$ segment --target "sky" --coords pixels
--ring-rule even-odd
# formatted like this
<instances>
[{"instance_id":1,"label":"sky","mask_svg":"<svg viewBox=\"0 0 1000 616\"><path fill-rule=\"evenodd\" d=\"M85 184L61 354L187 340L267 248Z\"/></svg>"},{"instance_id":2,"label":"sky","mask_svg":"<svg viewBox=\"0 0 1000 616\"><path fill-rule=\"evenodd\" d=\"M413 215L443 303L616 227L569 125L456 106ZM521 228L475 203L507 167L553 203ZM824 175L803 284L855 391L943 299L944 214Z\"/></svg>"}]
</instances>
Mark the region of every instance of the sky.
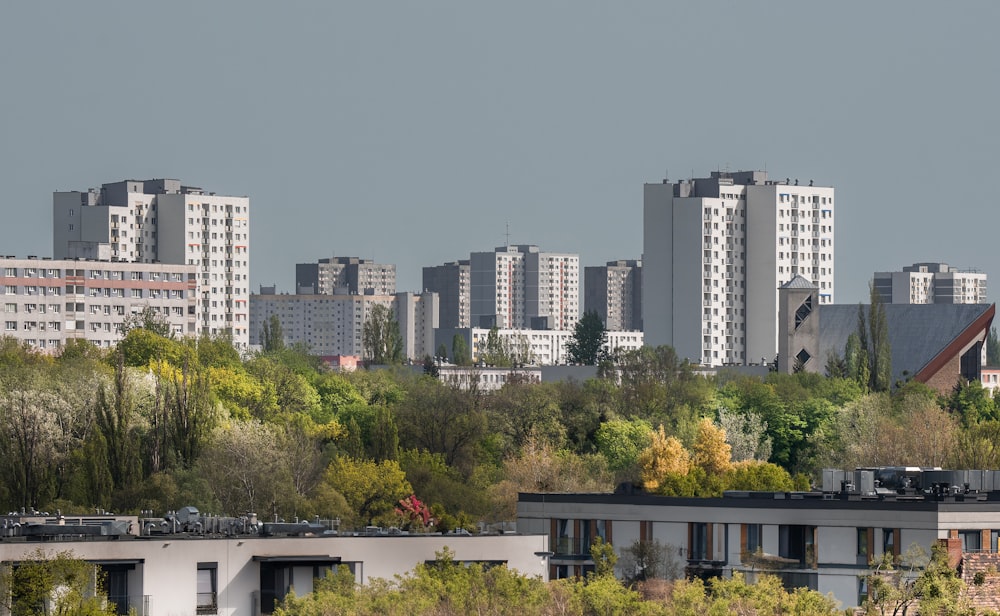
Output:
<instances>
[{"instance_id":1,"label":"sky","mask_svg":"<svg viewBox=\"0 0 1000 616\"><path fill-rule=\"evenodd\" d=\"M874 271L897 270L913 262L940 261L991 275L991 301L1000 282L1000 254L993 248L1000 225L999 195L988 188L998 168L1000 92L1000 2L691 2L635 1L383 2L215 0L208 2L8 2L0 14L0 254L51 256L52 191L81 190L124 179L173 178L220 194L247 195L251 198L251 282L293 291L294 264L331 256L357 256L397 265L398 290L421 290L421 267L461 259L509 242L580 254L583 266L642 255L642 184L724 170L765 169L772 176L836 187L835 301L862 301Z\"/></svg>"}]
</instances>

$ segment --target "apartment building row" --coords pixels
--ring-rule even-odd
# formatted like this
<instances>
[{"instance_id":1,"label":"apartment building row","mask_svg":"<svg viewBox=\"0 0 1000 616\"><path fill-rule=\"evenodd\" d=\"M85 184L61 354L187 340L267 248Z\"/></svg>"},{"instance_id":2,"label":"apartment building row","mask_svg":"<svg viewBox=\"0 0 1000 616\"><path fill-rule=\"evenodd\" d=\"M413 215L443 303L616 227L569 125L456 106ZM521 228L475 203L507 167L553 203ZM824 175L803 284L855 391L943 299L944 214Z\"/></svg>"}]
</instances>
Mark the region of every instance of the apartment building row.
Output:
<instances>
[{"instance_id":1,"label":"apartment building row","mask_svg":"<svg viewBox=\"0 0 1000 616\"><path fill-rule=\"evenodd\" d=\"M1 335L14 338L40 350L51 351L59 349L70 339L85 339L103 348L111 347L121 338L123 324L132 316L151 308L177 336L198 335L203 318L199 292L198 274L196 266L153 263L18 258L0 256L0 282L3 292L3 329Z\"/></svg>"}]
</instances>

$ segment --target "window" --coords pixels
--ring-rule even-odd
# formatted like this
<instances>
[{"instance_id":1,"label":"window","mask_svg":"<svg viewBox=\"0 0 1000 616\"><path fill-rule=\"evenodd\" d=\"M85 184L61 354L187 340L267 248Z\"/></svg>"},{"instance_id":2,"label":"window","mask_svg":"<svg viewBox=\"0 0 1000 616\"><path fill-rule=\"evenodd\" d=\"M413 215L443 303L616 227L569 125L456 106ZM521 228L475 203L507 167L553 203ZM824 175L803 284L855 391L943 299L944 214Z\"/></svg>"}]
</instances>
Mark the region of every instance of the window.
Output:
<instances>
[{"instance_id":1,"label":"window","mask_svg":"<svg viewBox=\"0 0 1000 616\"><path fill-rule=\"evenodd\" d=\"M6 303L5 306L5 310L3 310L7 313L16 313L17 311L17 304L15 303Z\"/></svg>"},{"instance_id":2,"label":"window","mask_svg":"<svg viewBox=\"0 0 1000 616\"><path fill-rule=\"evenodd\" d=\"M871 529L867 528L857 528L857 559L860 564L869 564L870 543L872 538Z\"/></svg>"},{"instance_id":3,"label":"window","mask_svg":"<svg viewBox=\"0 0 1000 616\"><path fill-rule=\"evenodd\" d=\"M13 285L5 285L5 294L8 295L16 295L17 293L17 286Z\"/></svg>"},{"instance_id":4,"label":"window","mask_svg":"<svg viewBox=\"0 0 1000 616\"><path fill-rule=\"evenodd\" d=\"M17 322L15 321L5 321L5 330L8 331L16 331L17 329Z\"/></svg>"},{"instance_id":5,"label":"window","mask_svg":"<svg viewBox=\"0 0 1000 616\"><path fill-rule=\"evenodd\" d=\"M199 562L197 566L197 589L196 614L213 614L217 613L217 563L211 562Z\"/></svg>"},{"instance_id":6,"label":"window","mask_svg":"<svg viewBox=\"0 0 1000 616\"><path fill-rule=\"evenodd\" d=\"M762 524L746 524L744 526L746 535L745 540L745 551L751 554L763 549L762 540Z\"/></svg>"},{"instance_id":7,"label":"window","mask_svg":"<svg viewBox=\"0 0 1000 616\"><path fill-rule=\"evenodd\" d=\"M709 525L706 523L689 523L689 541L688 560L705 560L709 558L710 544L710 538Z\"/></svg>"}]
</instances>

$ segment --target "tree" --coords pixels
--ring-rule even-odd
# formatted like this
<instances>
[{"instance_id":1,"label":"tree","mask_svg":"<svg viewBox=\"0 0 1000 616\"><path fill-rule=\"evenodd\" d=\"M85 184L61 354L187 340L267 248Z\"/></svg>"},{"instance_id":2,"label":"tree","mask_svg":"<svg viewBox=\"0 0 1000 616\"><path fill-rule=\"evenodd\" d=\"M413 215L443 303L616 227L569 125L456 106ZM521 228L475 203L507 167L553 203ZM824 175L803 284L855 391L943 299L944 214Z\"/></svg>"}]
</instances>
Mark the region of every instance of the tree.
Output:
<instances>
[{"instance_id":1,"label":"tree","mask_svg":"<svg viewBox=\"0 0 1000 616\"><path fill-rule=\"evenodd\" d=\"M96 566L78 558L69 550L50 555L39 548L12 567L4 567L0 579L0 600L7 613L23 616L46 616L50 614L62 616L113 616L118 613L118 605L108 600L104 589L105 577Z\"/></svg>"},{"instance_id":2,"label":"tree","mask_svg":"<svg viewBox=\"0 0 1000 616\"><path fill-rule=\"evenodd\" d=\"M756 413L751 411L742 413L730 410L725 407L719 407L719 426L724 430L727 442L731 447L731 456L733 461L752 460L761 460L766 461L770 457L772 448L771 439L767 436L768 424Z\"/></svg>"},{"instance_id":3,"label":"tree","mask_svg":"<svg viewBox=\"0 0 1000 616\"><path fill-rule=\"evenodd\" d=\"M392 407L398 431L400 445L405 448L422 450L443 455L447 465L471 470L474 464L475 448L486 431L487 421L485 414L479 408L479 402L472 392L445 385L434 379L420 377L410 385L407 398Z\"/></svg>"},{"instance_id":4,"label":"tree","mask_svg":"<svg viewBox=\"0 0 1000 616\"><path fill-rule=\"evenodd\" d=\"M865 615L907 614L911 608L917 607L920 614L967 614L961 597L964 583L949 563L947 549L939 543L934 543L929 558L925 549L914 544L898 561L891 553L884 554L882 558L873 562L871 571L865 578L868 584L869 596L862 606Z\"/></svg>"},{"instance_id":5,"label":"tree","mask_svg":"<svg viewBox=\"0 0 1000 616\"><path fill-rule=\"evenodd\" d=\"M341 494L362 523L370 525L374 520L384 517L389 520L399 500L413 494L413 490L396 460L387 460L380 462L354 459L339 455L329 466L324 476L324 482Z\"/></svg>"},{"instance_id":6,"label":"tree","mask_svg":"<svg viewBox=\"0 0 1000 616\"><path fill-rule=\"evenodd\" d=\"M363 327L363 345L366 359L370 364L381 365L394 365L403 363L403 342L398 323L391 309L381 304L377 304L372 307L371 312Z\"/></svg>"},{"instance_id":7,"label":"tree","mask_svg":"<svg viewBox=\"0 0 1000 616\"><path fill-rule=\"evenodd\" d=\"M610 470L618 472L626 471L635 467L642 451L650 445L653 432L652 426L644 420L639 419L629 420L615 419L601 423L594 437L597 449L606 459Z\"/></svg>"},{"instance_id":8,"label":"tree","mask_svg":"<svg viewBox=\"0 0 1000 616\"><path fill-rule=\"evenodd\" d=\"M452 339L452 362L459 366L466 366L471 365L471 358L465 337L460 334L455 334Z\"/></svg>"},{"instance_id":9,"label":"tree","mask_svg":"<svg viewBox=\"0 0 1000 616\"><path fill-rule=\"evenodd\" d=\"M708 474L713 476L727 472L731 467L731 448L726 439L726 434L724 430L713 423L711 419L703 418L698 425L697 437L691 448L692 455L691 459L692 463L704 469Z\"/></svg>"},{"instance_id":10,"label":"tree","mask_svg":"<svg viewBox=\"0 0 1000 616\"><path fill-rule=\"evenodd\" d=\"M233 423L229 428L218 428L213 432L209 445L199 461L198 469L205 478L222 507L231 515L238 515L249 512L269 512L277 508L280 503L289 502L292 481L287 465L283 464L284 454L274 447L280 442L278 431L273 427L254 420ZM294 455L298 452L287 452Z\"/></svg>"},{"instance_id":11,"label":"tree","mask_svg":"<svg viewBox=\"0 0 1000 616\"><path fill-rule=\"evenodd\" d=\"M991 327L987 337L986 347L987 353L987 366L1000 366L1000 338L998 338L996 327Z\"/></svg>"},{"instance_id":12,"label":"tree","mask_svg":"<svg viewBox=\"0 0 1000 616\"><path fill-rule=\"evenodd\" d=\"M141 311L128 315L123 322L122 327L122 335L124 336L135 329L144 329L152 333L165 338L173 338L173 332L165 316L157 310L150 306L145 306Z\"/></svg>"},{"instance_id":13,"label":"tree","mask_svg":"<svg viewBox=\"0 0 1000 616\"><path fill-rule=\"evenodd\" d=\"M284 349L285 344L283 330L280 319L277 314L273 314L264 323L261 330L260 336L262 348L265 353L272 353L279 352Z\"/></svg>"},{"instance_id":14,"label":"tree","mask_svg":"<svg viewBox=\"0 0 1000 616\"><path fill-rule=\"evenodd\" d=\"M891 348L889 340L887 320L884 303L879 292L872 283L870 287L870 310L869 317L870 337L869 341L870 387L871 391L888 391L892 384Z\"/></svg>"},{"instance_id":15,"label":"tree","mask_svg":"<svg viewBox=\"0 0 1000 616\"><path fill-rule=\"evenodd\" d=\"M573 337L567 344L567 351L569 355L569 361L574 364L593 366L602 359L604 346L607 340L607 333L603 322L598 314L594 311L587 311L575 324Z\"/></svg>"},{"instance_id":16,"label":"tree","mask_svg":"<svg viewBox=\"0 0 1000 616\"><path fill-rule=\"evenodd\" d=\"M511 365L511 360L509 351L504 341L499 334L499 327L493 326L488 333L484 352L479 355L480 360L488 366L507 367Z\"/></svg>"},{"instance_id":17,"label":"tree","mask_svg":"<svg viewBox=\"0 0 1000 616\"><path fill-rule=\"evenodd\" d=\"M672 436L666 436L664 428L662 424L652 435L651 444L639 455L640 477L645 490L654 491L671 475L686 476L690 468L690 455L677 438Z\"/></svg>"},{"instance_id":18,"label":"tree","mask_svg":"<svg viewBox=\"0 0 1000 616\"><path fill-rule=\"evenodd\" d=\"M622 555L618 565L627 583L657 579L677 580L684 576L684 569L678 557L680 551L676 546L661 543L657 538L650 540L637 540L622 550Z\"/></svg>"}]
</instances>

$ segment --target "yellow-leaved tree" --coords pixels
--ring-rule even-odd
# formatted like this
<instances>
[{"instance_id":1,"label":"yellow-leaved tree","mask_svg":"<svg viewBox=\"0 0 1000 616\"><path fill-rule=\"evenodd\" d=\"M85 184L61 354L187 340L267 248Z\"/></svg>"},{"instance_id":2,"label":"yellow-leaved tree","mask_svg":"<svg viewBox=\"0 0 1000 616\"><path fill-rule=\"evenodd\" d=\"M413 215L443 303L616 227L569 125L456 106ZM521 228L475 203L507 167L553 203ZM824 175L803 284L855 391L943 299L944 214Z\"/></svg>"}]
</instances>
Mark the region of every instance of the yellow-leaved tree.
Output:
<instances>
[{"instance_id":1,"label":"yellow-leaved tree","mask_svg":"<svg viewBox=\"0 0 1000 616\"><path fill-rule=\"evenodd\" d=\"M692 462L703 469L710 476L719 476L730 470L732 466L731 457L731 447L727 441L725 431L708 418L702 418L698 425L697 436L692 448Z\"/></svg>"},{"instance_id":2,"label":"yellow-leaved tree","mask_svg":"<svg viewBox=\"0 0 1000 616\"><path fill-rule=\"evenodd\" d=\"M653 432L650 445L639 455L640 476L644 489L651 491L656 491L665 478L669 475L686 476L690 469L690 455L679 440L675 437L666 435L662 424Z\"/></svg>"}]
</instances>

